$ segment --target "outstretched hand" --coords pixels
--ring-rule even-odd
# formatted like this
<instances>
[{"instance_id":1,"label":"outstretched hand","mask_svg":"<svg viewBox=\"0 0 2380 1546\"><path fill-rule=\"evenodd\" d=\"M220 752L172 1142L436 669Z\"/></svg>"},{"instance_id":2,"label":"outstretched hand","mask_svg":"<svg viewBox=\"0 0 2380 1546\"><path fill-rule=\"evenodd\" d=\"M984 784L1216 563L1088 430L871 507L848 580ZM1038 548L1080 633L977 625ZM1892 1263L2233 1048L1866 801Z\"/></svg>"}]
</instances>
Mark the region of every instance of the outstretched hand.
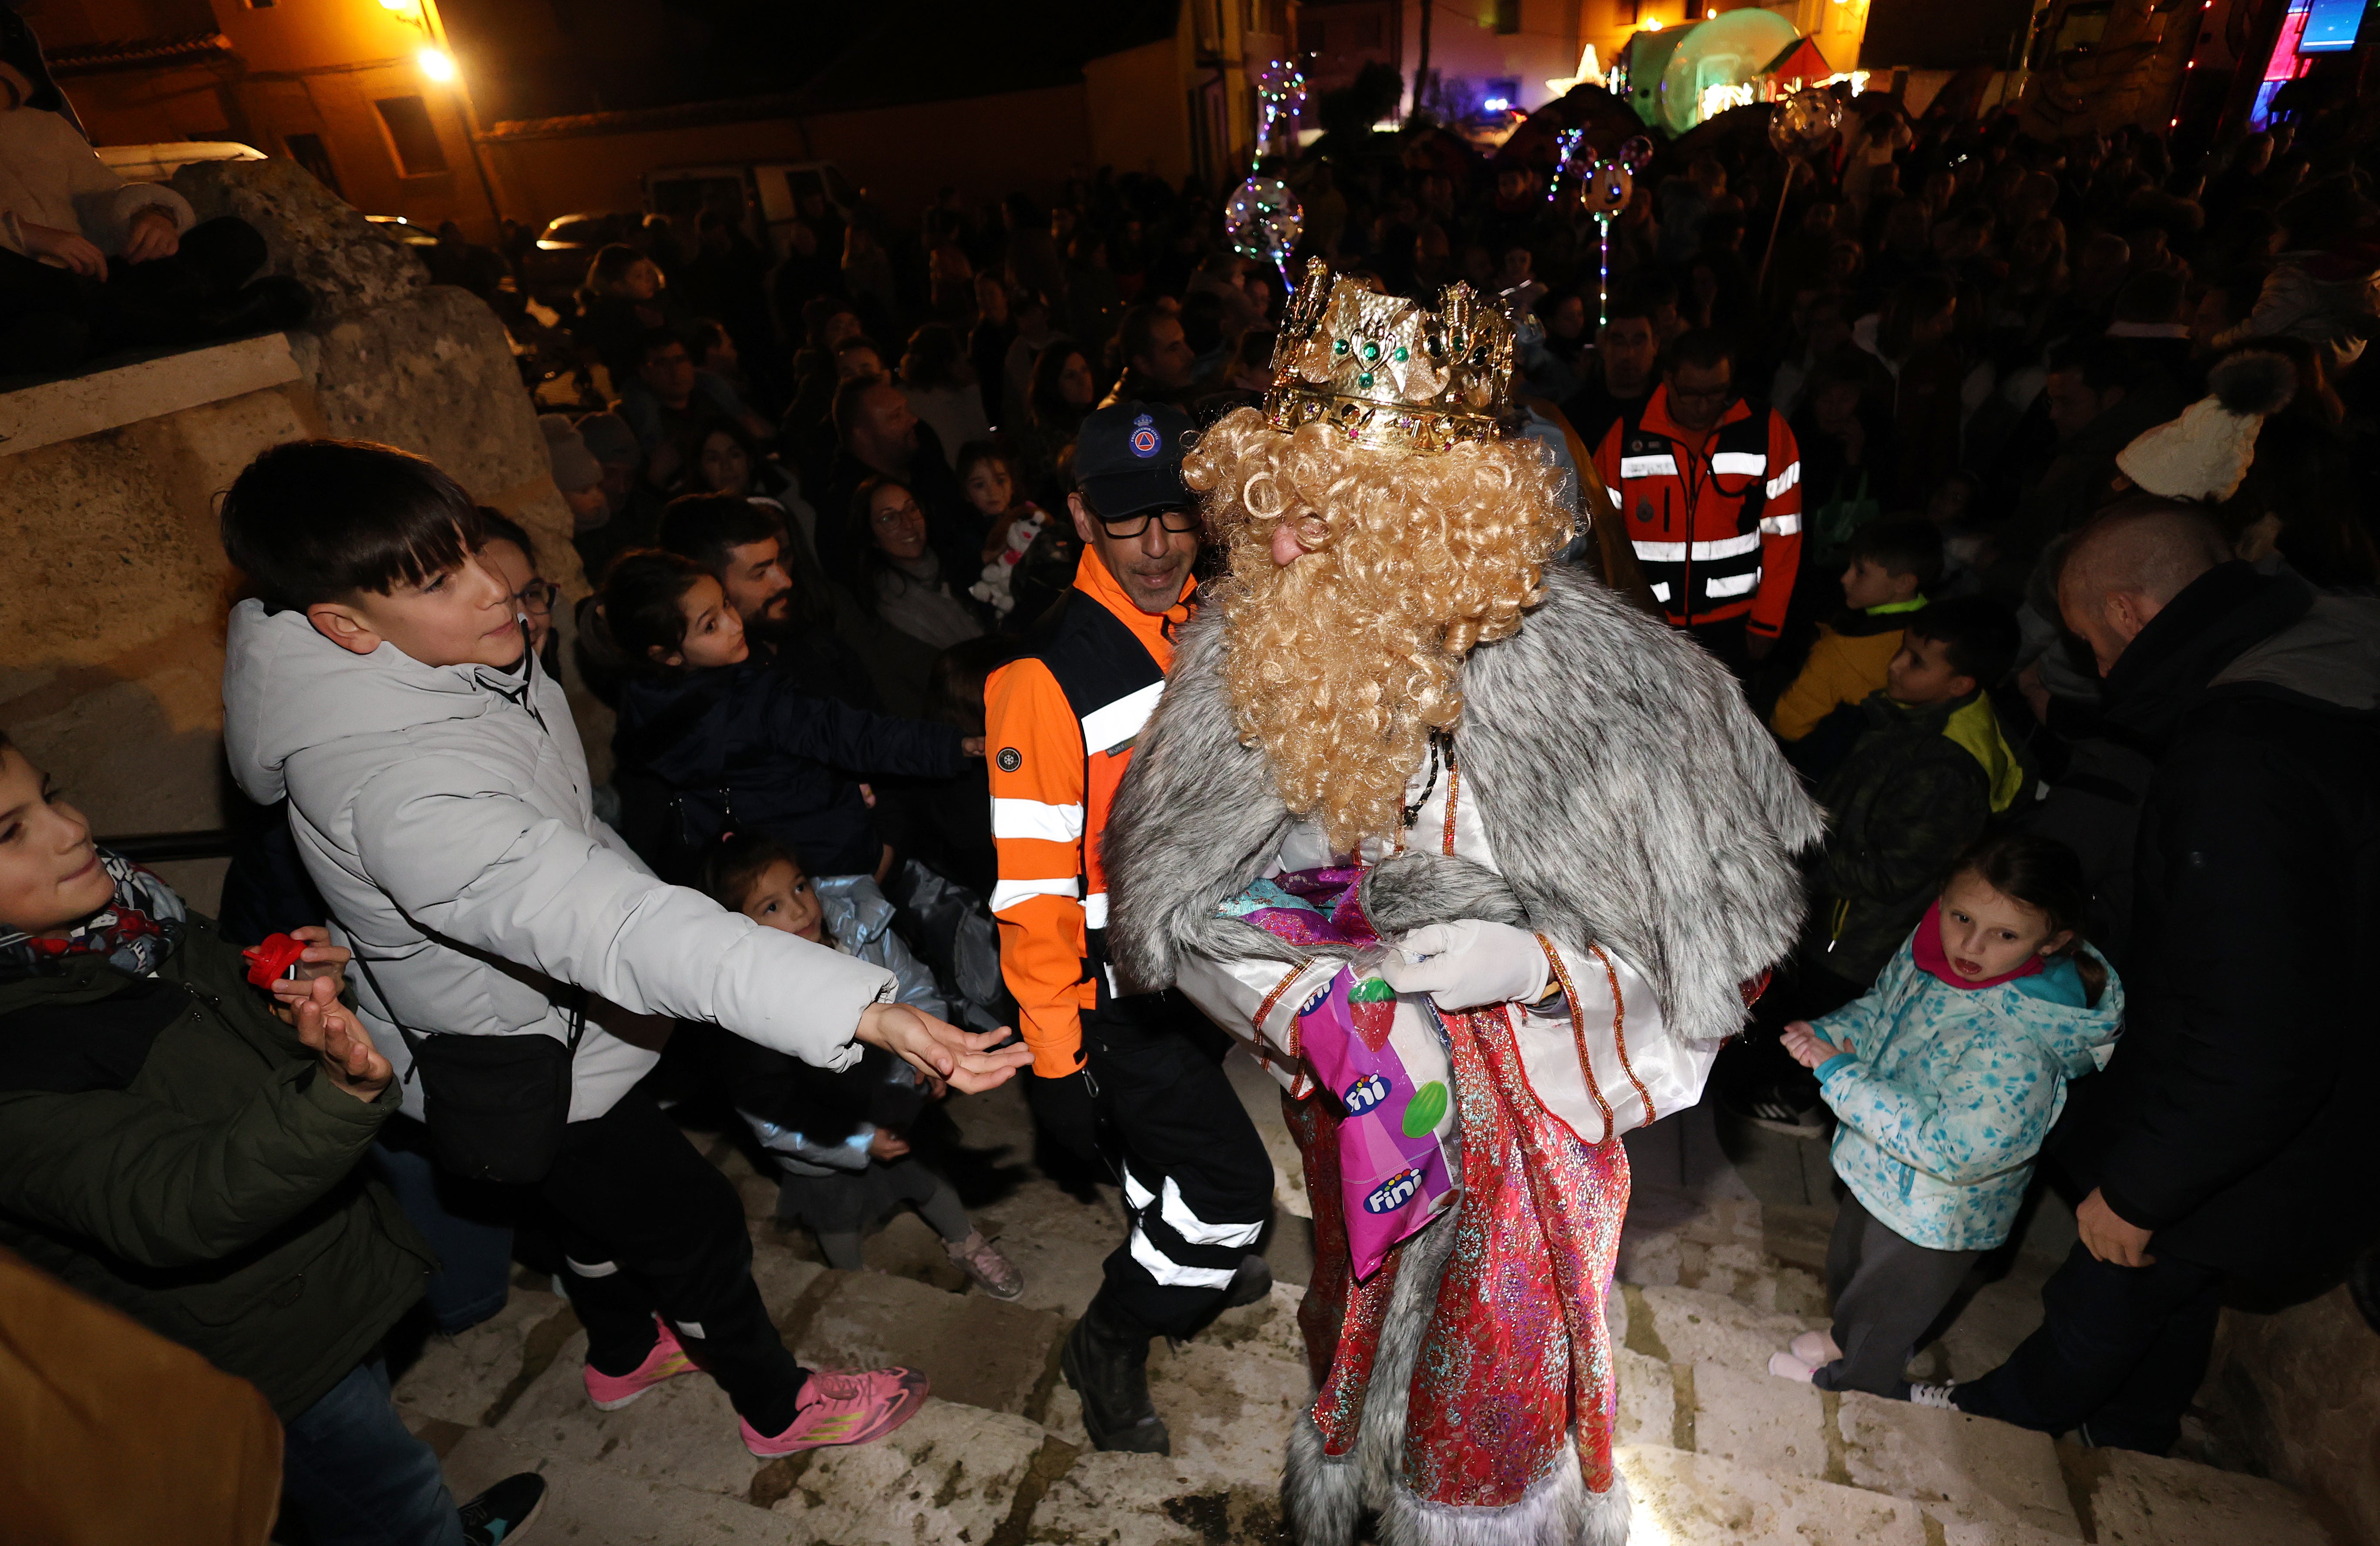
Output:
<instances>
[{"instance_id":1,"label":"outstretched hand","mask_svg":"<svg viewBox=\"0 0 2380 1546\"><path fill-rule=\"evenodd\" d=\"M332 977L317 977L308 984L310 996L296 1004L295 1023L300 1042L316 1053L322 1074L344 1092L367 1104L378 1097L393 1079L393 1069L348 1011L339 1003Z\"/></svg>"},{"instance_id":2,"label":"outstretched hand","mask_svg":"<svg viewBox=\"0 0 2380 1546\"><path fill-rule=\"evenodd\" d=\"M1796 1020L1786 1026L1781 1037L1781 1045L1803 1069L1814 1069L1836 1055L1854 1055L1854 1045L1847 1039L1840 1044L1832 1043L1820 1036L1809 1022Z\"/></svg>"},{"instance_id":3,"label":"outstretched hand","mask_svg":"<svg viewBox=\"0 0 2380 1546\"><path fill-rule=\"evenodd\" d=\"M1011 1036L1008 1027L987 1033L971 1033L899 1003L879 1003L863 1009L855 1035L858 1041L895 1053L929 1079L938 1079L962 1093L978 1093L998 1087L1032 1061L1030 1049L1021 1043L996 1053L989 1049Z\"/></svg>"}]
</instances>

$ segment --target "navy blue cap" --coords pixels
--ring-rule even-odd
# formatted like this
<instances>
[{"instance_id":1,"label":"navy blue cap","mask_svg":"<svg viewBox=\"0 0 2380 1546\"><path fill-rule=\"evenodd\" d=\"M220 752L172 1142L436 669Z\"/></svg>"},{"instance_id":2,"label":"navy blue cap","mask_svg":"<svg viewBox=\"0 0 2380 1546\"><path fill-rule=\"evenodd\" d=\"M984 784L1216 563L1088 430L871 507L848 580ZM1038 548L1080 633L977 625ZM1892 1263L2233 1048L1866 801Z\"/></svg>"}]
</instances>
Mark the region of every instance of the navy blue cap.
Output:
<instances>
[{"instance_id":1,"label":"navy blue cap","mask_svg":"<svg viewBox=\"0 0 2380 1546\"><path fill-rule=\"evenodd\" d=\"M1135 401L1099 408L1082 420L1075 445L1075 473L1085 501L1096 516L1111 522L1160 509L1194 507L1196 501L1181 477L1181 462L1196 426L1186 414L1170 405Z\"/></svg>"}]
</instances>

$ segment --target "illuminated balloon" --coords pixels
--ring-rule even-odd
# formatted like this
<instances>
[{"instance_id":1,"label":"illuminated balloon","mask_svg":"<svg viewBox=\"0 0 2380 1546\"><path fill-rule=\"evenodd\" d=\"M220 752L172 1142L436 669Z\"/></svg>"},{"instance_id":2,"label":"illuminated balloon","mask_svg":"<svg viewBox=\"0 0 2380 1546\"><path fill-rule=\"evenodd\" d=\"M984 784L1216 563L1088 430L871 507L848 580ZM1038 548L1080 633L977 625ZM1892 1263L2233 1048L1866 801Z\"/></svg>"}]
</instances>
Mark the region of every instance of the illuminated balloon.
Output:
<instances>
[{"instance_id":1,"label":"illuminated balloon","mask_svg":"<svg viewBox=\"0 0 2380 1546\"><path fill-rule=\"evenodd\" d=\"M1623 140L1615 152L1613 159L1624 164L1632 174L1641 175L1650 163L1656 150L1648 137L1638 135Z\"/></svg>"},{"instance_id":2,"label":"illuminated balloon","mask_svg":"<svg viewBox=\"0 0 2380 1546\"><path fill-rule=\"evenodd\" d=\"M1285 264L1303 230L1302 205L1293 191L1280 178L1253 175L1232 191L1225 208L1226 234L1235 250L1243 256L1268 261L1282 271L1285 284L1289 284Z\"/></svg>"},{"instance_id":3,"label":"illuminated balloon","mask_svg":"<svg viewBox=\"0 0 2380 1546\"><path fill-rule=\"evenodd\" d=\"M1627 207L1633 191L1634 175L1625 161L1612 160L1595 163L1587 169L1581 195L1581 212L1602 217L1617 215Z\"/></svg>"},{"instance_id":4,"label":"illuminated balloon","mask_svg":"<svg viewBox=\"0 0 2380 1546\"><path fill-rule=\"evenodd\" d=\"M1291 63L1277 61L1265 66L1258 73L1255 81L1262 120L1259 132L1259 144L1269 144L1278 122L1296 119L1306 100L1306 83L1303 75Z\"/></svg>"},{"instance_id":5,"label":"illuminated balloon","mask_svg":"<svg viewBox=\"0 0 2380 1546\"><path fill-rule=\"evenodd\" d=\"M1772 146L1786 156L1809 155L1826 145L1834 136L1840 120L1840 104L1831 93L1821 90L1808 89L1788 94L1775 104L1767 127Z\"/></svg>"}]
</instances>

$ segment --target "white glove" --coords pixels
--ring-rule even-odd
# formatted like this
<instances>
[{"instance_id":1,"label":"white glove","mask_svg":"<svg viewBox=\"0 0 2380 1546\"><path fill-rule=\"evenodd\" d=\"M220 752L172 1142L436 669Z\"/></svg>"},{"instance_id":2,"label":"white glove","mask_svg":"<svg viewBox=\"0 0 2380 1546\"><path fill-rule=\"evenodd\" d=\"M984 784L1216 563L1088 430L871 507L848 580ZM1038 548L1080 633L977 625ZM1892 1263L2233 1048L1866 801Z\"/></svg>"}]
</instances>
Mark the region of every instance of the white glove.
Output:
<instances>
[{"instance_id":1,"label":"white glove","mask_svg":"<svg viewBox=\"0 0 2380 1546\"><path fill-rule=\"evenodd\" d=\"M1394 942L1395 953L1379 966L1380 975L1399 993L1428 994L1441 1009L1457 1011L1512 1001L1532 1002L1544 994L1549 971L1548 958L1535 935L1511 925L1481 920L1463 920L1412 930Z\"/></svg>"}]
</instances>

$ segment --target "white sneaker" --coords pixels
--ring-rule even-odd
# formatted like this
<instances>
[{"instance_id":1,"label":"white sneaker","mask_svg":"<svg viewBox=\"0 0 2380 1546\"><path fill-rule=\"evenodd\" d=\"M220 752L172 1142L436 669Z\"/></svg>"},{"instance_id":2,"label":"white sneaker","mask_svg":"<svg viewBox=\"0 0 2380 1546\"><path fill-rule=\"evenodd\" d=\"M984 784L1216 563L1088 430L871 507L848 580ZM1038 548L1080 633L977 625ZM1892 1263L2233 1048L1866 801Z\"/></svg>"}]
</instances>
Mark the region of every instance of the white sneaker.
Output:
<instances>
[{"instance_id":1,"label":"white sneaker","mask_svg":"<svg viewBox=\"0 0 2380 1546\"><path fill-rule=\"evenodd\" d=\"M1791 1342L1790 1348L1793 1357L1815 1369L1840 1359L1843 1355L1828 1330L1804 1332Z\"/></svg>"},{"instance_id":2,"label":"white sneaker","mask_svg":"<svg viewBox=\"0 0 2380 1546\"><path fill-rule=\"evenodd\" d=\"M1912 1382L1909 1388L1908 1399L1912 1405L1947 1410L1958 1410L1952 1397L1953 1383L1928 1383Z\"/></svg>"},{"instance_id":3,"label":"white sneaker","mask_svg":"<svg viewBox=\"0 0 2380 1546\"><path fill-rule=\"evenodd\" d=\"M1811 1365L1791 1353L1781 1352L1772 1355L1767 1366L1768 1372L1773 1376L1806 1383L1811 1381L1814 1371Z\"/></svg>"}]
</instances>

